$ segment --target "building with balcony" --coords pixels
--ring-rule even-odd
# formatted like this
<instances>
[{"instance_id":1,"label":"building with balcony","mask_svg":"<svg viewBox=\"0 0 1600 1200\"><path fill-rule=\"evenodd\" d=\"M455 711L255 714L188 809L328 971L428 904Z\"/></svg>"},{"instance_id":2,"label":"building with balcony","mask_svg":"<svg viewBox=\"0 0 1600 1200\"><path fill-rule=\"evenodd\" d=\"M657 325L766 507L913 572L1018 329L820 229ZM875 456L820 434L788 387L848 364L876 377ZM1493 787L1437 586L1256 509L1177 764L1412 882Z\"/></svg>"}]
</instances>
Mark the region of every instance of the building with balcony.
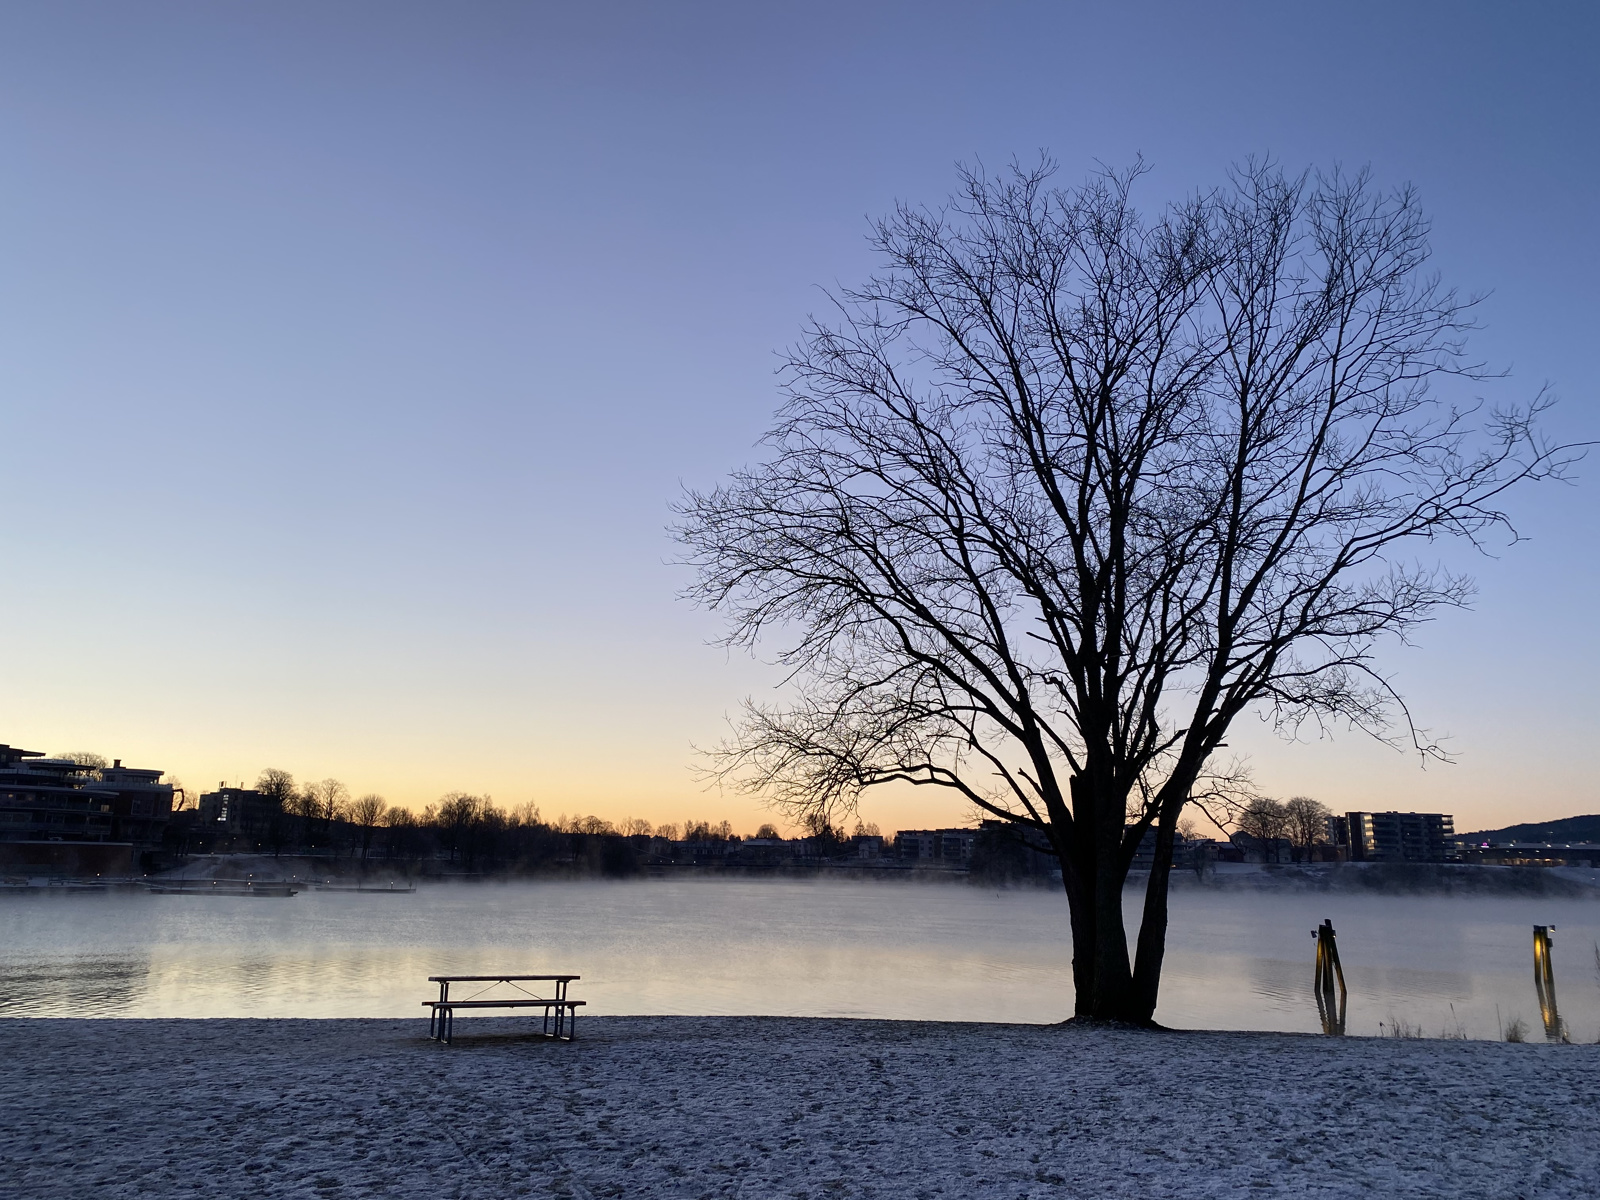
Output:
<instances>
[{"instance_id":1,"label":"building with balcony","mask_svg":"<svg viewBox=\"0 0 1600 1200\"><path fill-rule=\"evenodd\" d=\"M0 745L0 842L113 842L117 794L93 785L81 765L71 760L47 758L43 753Z\"/></svg>"},{"instance_id":2,"label":"building with balcony","mask_svg":"<svg viewBox=\"0 0 1600 1200\"><path fill-rule=\"evenodd\" d=\"M69 759L50 758L41 753L0 744L0 842L115 842L147 847L158 844L171 814L174 787L161 781L162 770L124 768L119 758L109 767L91 768Z\"/></svg>"},{"instance_id":3,"label":"building with balcony","mask_svg":"<svg viewBox=\"0 0 1600 1200\"><path fill-rule=\"evenodd\" d=\"M965 867L969 865L979 832L975 829L954 828L933 830L908 830L896 832L894 839L895 857L901 860L930 864L936 863L948 867Z\"/></svg>"},{"instance_id":4,"label":"building with balcony","mask_svg":"<svg viewBox=\"0 0 1600 1200\"><path fill-rule=\"evenodd\" d=\"M1451 814L1391 812L1351 812L1329 818L1329 838L1347 861L1389 862L1443 862L1459 859Z\"/></svg>"}]
</instances>

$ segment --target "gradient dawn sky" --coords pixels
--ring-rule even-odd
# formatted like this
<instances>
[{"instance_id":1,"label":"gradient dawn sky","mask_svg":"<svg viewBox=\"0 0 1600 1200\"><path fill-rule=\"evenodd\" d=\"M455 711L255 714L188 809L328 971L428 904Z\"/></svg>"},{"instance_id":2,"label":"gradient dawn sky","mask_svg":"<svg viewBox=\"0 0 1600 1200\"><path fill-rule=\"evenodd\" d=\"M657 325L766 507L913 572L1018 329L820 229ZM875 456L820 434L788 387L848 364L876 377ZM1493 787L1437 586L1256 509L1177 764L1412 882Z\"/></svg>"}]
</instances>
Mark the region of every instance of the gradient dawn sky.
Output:
<instances>
[{"instance_id":1,"label":"gradient dawn sky","mask_svg":"<svg viewBox=\"0 0 1600 1200\"><path fill-rule=\"evenodd\" d=\"M1415 182L1434 221L1435 263L1449 282L1488 294L1473 349L1511 378L1462 393L1524 398L1547 380L1564 401L1550 426L1562 438L1596 438L1600 241L1600 9L1588 4L711 4L9 2L0 10L0 551L3 557L0 741L50 752L84 749L172 772L191 788L253 778L268 765L417 807L454 788L612 818L765 820L757 802L704 789L690 768L743 696L772 686L772 670L708 646L717 622L674 598L686 580L664 531L674 497L752 459L775 402L774 357L830 288L866 273L865 223L897 200L939 201L961 160L999 164L1049 148L1069 181L1144 153L1150 203L1220 180L1229 161L1267 152L1292 165L1370 164L1383 183ZM1595 604L1600 572L1600 458L1575 484L1528 491L1515 504L1527 542L1475 563L1480 599L1384 657L1424 725L1451 734L1459 764L1431 767L1350 734L1284 746L1251 720L1232 739L1275 795L1310 794L1337 808L1453 811L1462 829L1600 810ZM916 795L870 800L864 814L887 828L960 820L962 807Z\"/></svg>"}]
</instances>

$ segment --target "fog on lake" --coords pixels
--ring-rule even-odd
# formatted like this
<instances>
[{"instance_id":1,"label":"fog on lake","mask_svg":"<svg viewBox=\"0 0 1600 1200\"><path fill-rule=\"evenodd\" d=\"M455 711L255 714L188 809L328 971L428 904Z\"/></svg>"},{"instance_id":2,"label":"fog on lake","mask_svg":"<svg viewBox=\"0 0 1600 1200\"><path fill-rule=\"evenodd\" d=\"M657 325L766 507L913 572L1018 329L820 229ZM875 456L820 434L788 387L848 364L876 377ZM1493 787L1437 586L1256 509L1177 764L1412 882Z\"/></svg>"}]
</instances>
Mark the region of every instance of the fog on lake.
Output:
<instances>
[{"instance_id":1,"label":"fog on lake","mask_svg":"<svg viewBox=\"0 0 1600 1200\"><path fill-rule=\"evenodd\" d=\"M425 1026L421 1001L435 995L429 974L571 972L588 1014L756 1014L1053 1023L1071 1015L1070 943L1065 896L1055 890L988 890L968 883L707 879L435 885L395 895L308 891L288 899L140 894L0 895L0 1015L139 1017L412 1016ZM1544 1036L1533 981L1531 926L1556 925L1554 959L1559 1007L1575 1041L1600 1038L1600 991L1594 946L1600 938L1600 903L1585 899L1265 893L1194 888L1175 891L1158 1021L1177 1028L1320 1030L1312 989L1315 924L1333 919L1349 988L1348 1033L1377 1034L1398 1022L1436 1038L1444 1031L1489 1039L1520 1017L1533 1040ZM1136 929L1140 898L1129 892L1127 922Z\"/></svg>"}]
</instances>

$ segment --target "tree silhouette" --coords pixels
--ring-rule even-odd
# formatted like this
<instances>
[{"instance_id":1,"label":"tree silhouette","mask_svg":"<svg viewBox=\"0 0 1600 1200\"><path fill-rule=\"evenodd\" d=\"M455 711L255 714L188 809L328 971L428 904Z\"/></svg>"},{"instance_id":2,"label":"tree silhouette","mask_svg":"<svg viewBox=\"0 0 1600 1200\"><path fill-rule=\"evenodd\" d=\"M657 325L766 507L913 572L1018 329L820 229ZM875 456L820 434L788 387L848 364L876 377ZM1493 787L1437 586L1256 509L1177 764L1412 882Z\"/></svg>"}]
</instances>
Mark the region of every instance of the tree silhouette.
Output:
<instances>
[{"instance_id":1,"label":"tree silhouette","mask_svg":"<svg viewBox=\"0 0 1600 1200\"><path fill-rule=\"evenodd\" d=\"M787 360L786 401L767 440L768 460L684 501L678 531L698 578L692 597L727 616L729 645L772 644L797 687L792 704L748 705L714 770L830 827L868 788L903 782L955 792L982 810L1040 833L1060 860L1071 916L1077 1015L1149 1023L1157 1006L1175 825L1196 792L1211 791L1230 724L1245 710L1264 711L1283 728L1337 720L1436 754L1374 662L1374 644L1468 598L1467 579L1409 561L1410 546L1451 535L1473 541L1508 523L1500 498L1513 483L1558 474L1575 453L1541 440L1534 420L1547 401L1491 412L1450 406L1429 385L1479 374L1463 354L1471 304L1425 274L1427 224L1411 191L1379 192L1364 173L1291 177L1269 164L1247 163L1222 187L1145 216L1131 200L1139 168L1052 190L1049 163L996 176L964 172L960 194L935 211L903 205L874 228L881 271L838 298L832 322L813 322ZM1135 954L1130 962L1121 897L1131 859L1149 829L1157 836Z\"/></svg>"}]
</instances>

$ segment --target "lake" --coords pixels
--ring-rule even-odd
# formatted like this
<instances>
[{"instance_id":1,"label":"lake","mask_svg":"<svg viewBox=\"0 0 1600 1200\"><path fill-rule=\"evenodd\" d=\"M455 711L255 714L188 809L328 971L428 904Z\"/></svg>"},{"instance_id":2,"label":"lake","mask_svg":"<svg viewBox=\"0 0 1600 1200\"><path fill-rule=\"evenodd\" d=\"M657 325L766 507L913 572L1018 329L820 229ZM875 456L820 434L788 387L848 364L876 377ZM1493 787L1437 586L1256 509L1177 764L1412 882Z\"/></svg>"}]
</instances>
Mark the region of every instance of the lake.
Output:
<instances>
[{"instance_id":1,"label":"lake","mask_svg":"<svg viewBox=\"0 0 1600 1200\"><path fill-rule=\"evenodd\" d=\"M421 886L415 894L381 895L307 891L289 899L130 894L0 895L0 1016L415 1016L421 1026L430 973L574 972L589 1014L749 1014L1052 1022L1071 1014L1070 948L1065 897L1054 890L990 890L962 883L707 879ZM1593 900L1485 897L1390 897L1188 889L1175 892L1159 1020L1174 1027L1316 1031L1320 1028L1311 990L1315 924L1333 919L1349 987L1348 1032L1374 1035L1398 1021L1438 1038L1445 1029L1493 1039L1513 1017L1528 1024L1530 1041L1544 1036L1533 986L1531 925L1556 925L1554 958L1559 1006L1575 1040L1600 1039L1600 999L1594 946L1600 939L1600 904ZM1139 903L1130 892L1129 926L1136 927Z\"/></svg>"}]
</instances>

